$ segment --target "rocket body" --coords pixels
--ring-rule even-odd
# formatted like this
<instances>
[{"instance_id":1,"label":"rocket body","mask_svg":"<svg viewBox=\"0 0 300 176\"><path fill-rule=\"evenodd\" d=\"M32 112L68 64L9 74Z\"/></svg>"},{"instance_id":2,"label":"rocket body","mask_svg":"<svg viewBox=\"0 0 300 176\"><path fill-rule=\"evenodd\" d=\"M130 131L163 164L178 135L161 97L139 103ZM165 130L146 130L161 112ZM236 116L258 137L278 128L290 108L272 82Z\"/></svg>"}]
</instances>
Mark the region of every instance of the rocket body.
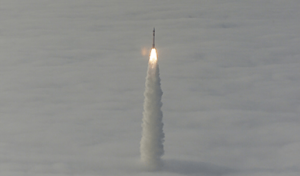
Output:
<instances>
[{"instance_id":1,"label":"rocket body","mask_svg":"<svg viewBox=\"0 0 300 176\"><path fill-rule=\"evenodd\" d=\"M155 48L155 28L153 28L153 43L152 48Z\"/></svg>"}]
</instances>

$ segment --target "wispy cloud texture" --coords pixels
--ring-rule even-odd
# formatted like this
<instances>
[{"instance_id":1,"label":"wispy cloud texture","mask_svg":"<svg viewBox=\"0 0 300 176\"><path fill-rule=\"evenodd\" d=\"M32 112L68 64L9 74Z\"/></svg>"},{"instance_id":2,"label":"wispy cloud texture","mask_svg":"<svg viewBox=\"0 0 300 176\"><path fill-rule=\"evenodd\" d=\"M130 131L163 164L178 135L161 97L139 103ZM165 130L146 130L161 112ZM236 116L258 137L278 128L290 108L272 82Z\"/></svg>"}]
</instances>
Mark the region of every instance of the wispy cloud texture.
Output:
<instances>
[{"instance_id":1,"label":"wispy cloud texture","mask_svg":"<svg viewBox=\"0 0 300 176\"><path fill-rule=\"evenodd\" d=\"M262 175L289 176L299 175L300 171L300 142L299 131L300 98L299 23L299 2L294 0L280 1L236 1L232 0L190 1L125 2L116 0L104 2L93 0L80 1L76 0L55 1L33 0L2 0L0 10L0 61L0 110L1 114L0 121L0 169L1 175L186 175L200 175L219 176L223 175L246 176ZM162 81L165 142L164 168L161 172L145 173L139 164L139 144L141 137L141 128L143 105L144 78L147 68L148 57L140 54L143 48L151 48L153 25L156 29L156 46L158 53Z\"/></svg>"}]
</instances>

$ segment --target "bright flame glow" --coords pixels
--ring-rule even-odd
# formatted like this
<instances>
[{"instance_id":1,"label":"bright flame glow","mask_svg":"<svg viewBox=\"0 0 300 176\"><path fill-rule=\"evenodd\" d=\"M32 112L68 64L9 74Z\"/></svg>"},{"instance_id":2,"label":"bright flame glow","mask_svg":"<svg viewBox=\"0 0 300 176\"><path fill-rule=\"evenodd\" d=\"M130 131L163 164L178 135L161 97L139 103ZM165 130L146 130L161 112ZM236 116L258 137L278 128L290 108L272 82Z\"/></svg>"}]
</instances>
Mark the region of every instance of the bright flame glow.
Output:
<instances>
[{"instance_id":1,"label":"bright flame glow","mask_svg":"<svg viewBox=\"0 0 300 176\"><path fill-rule=\"evenodd\" d=\"M157 53L155 48L152 48L150 55L150 57L149 62L153 64L157 62Z\"/></svg>"}]
</instances>

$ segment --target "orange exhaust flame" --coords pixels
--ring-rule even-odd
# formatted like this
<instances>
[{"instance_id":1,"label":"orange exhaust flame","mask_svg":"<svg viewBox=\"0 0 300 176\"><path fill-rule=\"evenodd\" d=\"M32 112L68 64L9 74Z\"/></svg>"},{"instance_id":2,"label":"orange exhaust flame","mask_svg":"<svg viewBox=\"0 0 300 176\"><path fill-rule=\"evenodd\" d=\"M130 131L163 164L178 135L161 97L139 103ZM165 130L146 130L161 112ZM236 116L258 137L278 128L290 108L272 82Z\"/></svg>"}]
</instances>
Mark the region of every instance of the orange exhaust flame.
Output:
<instances>
[{"instance_id":1,"label":"orange exhaust flame","mask_svg":"<svg viewBox=\"0 0 300 176\"><path fill-rule=\"evenodd\" d=\"M155 48L152 48L150 55L149 63L154 64L157 62L157 53Z\"/></svg>"}]
</instances>

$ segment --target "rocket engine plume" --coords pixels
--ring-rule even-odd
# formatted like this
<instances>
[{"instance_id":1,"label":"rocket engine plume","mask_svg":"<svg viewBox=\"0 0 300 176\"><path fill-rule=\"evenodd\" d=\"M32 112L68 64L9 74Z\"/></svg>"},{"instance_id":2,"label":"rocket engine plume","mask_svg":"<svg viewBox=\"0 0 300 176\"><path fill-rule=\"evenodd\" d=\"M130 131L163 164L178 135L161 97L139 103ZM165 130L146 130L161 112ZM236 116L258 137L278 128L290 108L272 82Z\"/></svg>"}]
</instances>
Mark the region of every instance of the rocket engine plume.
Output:
<instances>
[{"instance_id":1,"label":"rocket engine plume","mask_svg":"<svg viewBox=\"0 0 300 176\"><path fill-rule=\"evenodd\" d=\"M145 87L145 91L144 96L145 96L144 105L143 119L142 128L143 129L142 133L142 137L140 145L141 159L142 161L149 170L158 170L162 168L162 162L161 157L164 153L164 149L163 144L164 141L163 124L162 120L163 114L161 110L162 104L161 100L163 92L162 91L160 85L159 69L157 61L157 56L156 49L152 48L150 57L149 61Z\"/></svg>"}]
</instances>

